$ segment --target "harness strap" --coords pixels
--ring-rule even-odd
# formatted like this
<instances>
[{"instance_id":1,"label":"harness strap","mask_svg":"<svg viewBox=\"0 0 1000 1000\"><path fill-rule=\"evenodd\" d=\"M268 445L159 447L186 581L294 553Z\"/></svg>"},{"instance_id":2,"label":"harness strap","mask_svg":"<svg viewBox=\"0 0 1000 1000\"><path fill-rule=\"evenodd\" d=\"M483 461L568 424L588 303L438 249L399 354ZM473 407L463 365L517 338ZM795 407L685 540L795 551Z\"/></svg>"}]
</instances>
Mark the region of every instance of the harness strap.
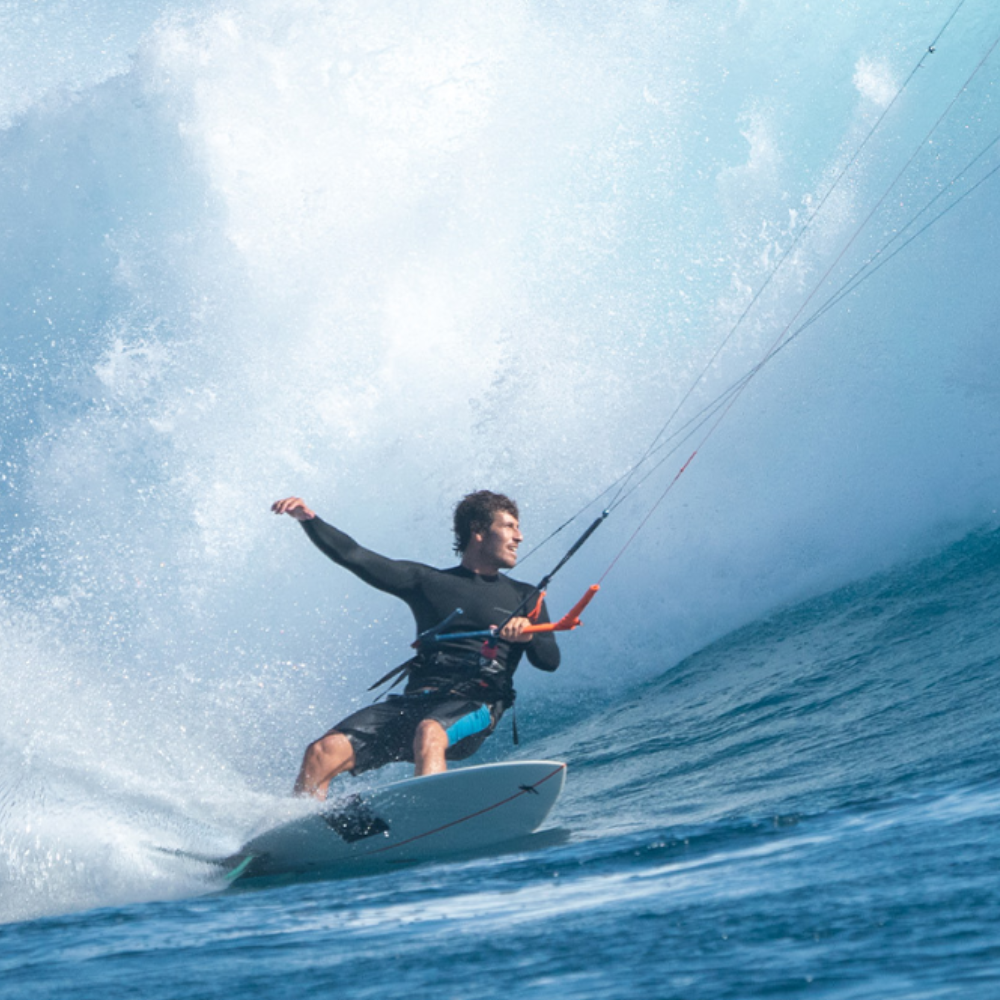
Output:
<instances>
[{"instance_id":1,"label":"harness strap","mask_svg":"<svg viewBox=\"0 0 1000 1000\"><path fill-rule=\"evenodd\" d=\"M408 674L419 658L419 655L411 658L405 662L392 669L368 688L369 691L374 690L395 677L395 681L390 686L387 691L398 685Z\"/></svg>"}]
</instances>

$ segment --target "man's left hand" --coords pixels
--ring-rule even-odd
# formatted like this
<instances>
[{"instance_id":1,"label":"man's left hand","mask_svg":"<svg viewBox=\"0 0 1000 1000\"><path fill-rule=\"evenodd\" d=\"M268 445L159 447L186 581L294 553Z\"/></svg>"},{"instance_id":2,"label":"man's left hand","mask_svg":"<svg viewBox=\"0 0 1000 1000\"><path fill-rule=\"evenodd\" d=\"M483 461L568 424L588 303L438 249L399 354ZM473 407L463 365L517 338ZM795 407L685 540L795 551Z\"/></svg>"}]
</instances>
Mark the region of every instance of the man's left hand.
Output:
<instances>
[{"instance_id":1,"label":"man's left hand","mask_svg":"<svg viewBox=\"0 0 1000 1000\"><path fill-rule=\"evenodd\" d=\"M532 638L531 634L524 635L522 630L533 623L526 617L516 617L509 620L500 631L500 637L506 641L517 643L525 643L530 642Z\"/></svg>"}]
</instances>

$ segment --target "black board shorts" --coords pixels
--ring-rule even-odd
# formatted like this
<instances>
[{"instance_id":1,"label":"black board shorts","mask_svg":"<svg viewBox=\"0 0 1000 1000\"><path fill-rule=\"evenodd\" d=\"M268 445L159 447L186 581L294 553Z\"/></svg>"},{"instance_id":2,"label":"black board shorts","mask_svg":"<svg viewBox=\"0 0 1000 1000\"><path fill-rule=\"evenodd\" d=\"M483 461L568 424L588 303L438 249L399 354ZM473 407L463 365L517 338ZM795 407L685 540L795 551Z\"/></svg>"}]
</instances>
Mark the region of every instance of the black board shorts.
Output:
<instances>
[{"instance_id":1,"label":"black board shorts","mask_svg":"<svg viewBox=\"0 0 1000 1000\"><path fill-rule=\"evenodd\" d=\"M413 743L419 724L427 718L438 722L448 734L449 742L445 755L447 760L462 760L474 754L495 728L503 712L503 704L483 702L450 692L428 690L389 696L386 700L368 706L352 714L333 727L330 731L341 733L349 739L355 752L355 765L350 772L355 775L398 761L414 762Z\"/></svg>"}]
</instances>

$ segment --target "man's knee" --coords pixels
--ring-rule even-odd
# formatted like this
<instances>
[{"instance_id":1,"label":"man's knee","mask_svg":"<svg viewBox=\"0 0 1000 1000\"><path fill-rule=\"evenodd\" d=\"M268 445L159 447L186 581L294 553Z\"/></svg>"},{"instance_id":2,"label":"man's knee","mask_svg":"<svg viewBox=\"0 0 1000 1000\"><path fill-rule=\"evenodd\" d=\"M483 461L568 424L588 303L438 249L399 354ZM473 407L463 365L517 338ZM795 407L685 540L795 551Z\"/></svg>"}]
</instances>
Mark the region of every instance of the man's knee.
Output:
<instances>
[{"instance_id":1,"label":"man's knee","mask_svg":"<svg viewBox=\"0 0 1000 1000\"><path fill-rule=\"evenodd\" d=\"M309 744L306 750L306 758L310 761L335 766L348 763L353 763L354 753L353 745L346 735L337 731L332 731Z\"/></svg>"},{"instance_id":2,"label":"man's knee","mask_svg":"<svg viewBox=\"0 0 1000 1000\"><path fill-rule=\"evenodd\" d=\"M417 748L435 748L442 749L448 747L448 734L440 723L432 719L424 719L417 726L414 743Z\"/></svg>"}]
</instances>

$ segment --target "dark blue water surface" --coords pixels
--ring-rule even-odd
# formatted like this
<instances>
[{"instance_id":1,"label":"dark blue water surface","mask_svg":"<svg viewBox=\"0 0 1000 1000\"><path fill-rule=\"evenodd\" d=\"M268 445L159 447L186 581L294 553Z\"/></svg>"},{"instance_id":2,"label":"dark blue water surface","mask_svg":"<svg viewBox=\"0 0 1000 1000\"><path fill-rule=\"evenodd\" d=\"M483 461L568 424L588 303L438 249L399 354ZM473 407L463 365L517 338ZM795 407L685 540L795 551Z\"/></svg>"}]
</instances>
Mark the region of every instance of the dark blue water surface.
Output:
<instances>
[{"instance_id":1,"label":"dark blue water surface","mask_svg":"<svg viewBox=\"0 0 1000 1000\"><path fill-rule=\"evenodd\" d=\"M994 0L611 2L412 2L14 0L0 17L0 998L228 997L653 998L1000 998L1000 282L1000 110L997 99L1000 17ZM526 550L580 509L585 515L517 568L519 578L541 578L648 450L606 522L550 586L549 604L559 615L599 579L583 628L561 638L565 662L556 675L518 674L520 746L505 721L474 762L520 757L567 760L569 782L535 850L357 878L227 888L214 867L174 852L223 857L284 809L303 746L365 700L367 685L406 656L412 626L405 609L338 570L268 505L293 493L375 550L447 566L450 506L470 488L499 488L520 500ZM342 784L346 791L405 776L396 766Z\"/></svg>"},{"instance_id":2,"label":"dark blue water surface","mask_svg":"<svg viewBox=\"0 0 1000 1000\"><path fill-rule=\"evenodd\" d=\"M533 852L354 879L324 881L111 908L8 925L2 929L4 996L298 996L315 989L355 996L566 996L739 997L807 993L835 997L1000 996L1000 768L993 722L1000 707L999 655L994 624L1000 608L1000 533L973 536L938 557L775 615L724 638L588 720L547 734L538 749L571 761L570 782L550 824L568 831L568 842Z\"/></svg>"}]
</instances>

